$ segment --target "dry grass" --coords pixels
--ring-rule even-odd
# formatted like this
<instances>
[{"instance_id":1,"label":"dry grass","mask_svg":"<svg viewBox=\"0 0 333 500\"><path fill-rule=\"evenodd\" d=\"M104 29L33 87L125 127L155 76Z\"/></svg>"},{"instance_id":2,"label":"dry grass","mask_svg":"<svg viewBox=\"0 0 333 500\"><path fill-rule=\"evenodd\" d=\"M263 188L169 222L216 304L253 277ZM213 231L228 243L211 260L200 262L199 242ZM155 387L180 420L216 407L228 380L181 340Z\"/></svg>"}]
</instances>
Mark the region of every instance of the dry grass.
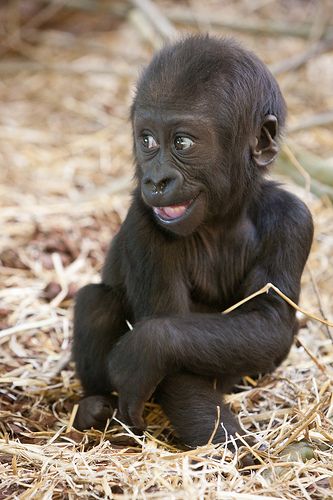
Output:
<instances>
[{"instance_id":1,"label":"dry grass","mask_svg":"<svg viewBox=\"0 0 333 500\"><path fill-rule=\"evenodd\" d=\"M229 396L229 400L248 432L256 436L259 444L249 452L256 458L256 465L242 468L234 455L211 445L192 451L177 448L167 421L157 406L150 402L145 408L149 431L142 437L131 436L130 431L118 425L105 433L79 433L71 427L73 407L80 397L80 387L69 359L73 295L80 286L98 279L106 248L126 213L131 183L131 136L127 118L133 85L139 68L147 61L154 48L138 28L143 19L127 14L123 20L114 16L56 12L48 14L52 23L19 31L13 5L1 8L0 17L7 15L6 32L1 31L0 91L1 111L0 178L1 231L0 236L0 345L0 498L120 498L203 499L253 500L257 498L314 499L332 499L333 483L333 399L332 394L333 350L327 326L310 320L305 323L287 360L275 373L256 382L248 378L244 382L244 391ZM333 277L333 209L330 201L317 199L301 189L289 186L310 205L316 224L315 242L303 279L302 307L333 321L332 293ZM313 60L304 67L281 75L279 80L289 103L291 125L306 116L332 108L331 79L323 77L321 86L314 82ZM223 8L224 18L235 18L237 11L252 21L279 20L285 20L282 3L258 1L221 2L205 1L205 12L214 15L217 8ZM309 40L287 37L264 37L251 33L238 36L271 64L306 49ZM333 128L328 126L298 131L290 137L289 146L302 145L323 157L332 154ZM290 21L302 22L309 12L295 0L288 9ZM196 1L190 1L192 9L199 21L203 7ZM176 12L175 2L158 2L167 11ZM333 52L323 55L322 65L333 60ZM239 450L238 458L248 452L244 447Z\"/></svg>"}]
</instances>

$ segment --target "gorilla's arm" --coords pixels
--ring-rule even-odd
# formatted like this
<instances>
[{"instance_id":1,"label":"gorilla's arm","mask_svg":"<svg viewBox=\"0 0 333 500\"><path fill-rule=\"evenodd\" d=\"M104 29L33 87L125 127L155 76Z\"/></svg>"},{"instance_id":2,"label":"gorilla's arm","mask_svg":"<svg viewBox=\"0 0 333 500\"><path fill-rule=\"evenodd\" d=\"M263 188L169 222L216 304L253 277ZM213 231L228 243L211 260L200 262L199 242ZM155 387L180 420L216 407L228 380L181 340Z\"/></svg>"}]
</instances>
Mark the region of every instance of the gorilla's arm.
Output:
<instances>
[{"instance_id":1,"label":"gorilla's arm","mask_svg":"<svg viewBox=\"0 0 333 500\"><path fill-rule=\"evenodd\" d=\"M288 306L270 295L254 299L251 303L227 315L217 314L192 314L151 319L138 323L133 331L125 334L112 351L109 360L110 379L113 387L118 391L120 412L127 420L137 427L142 427L141 412L145 401L151 396L159 382L168 374L184 369L197 374L214 376L219 375L229 376L271 372L287 354L291 346L295 324L294 315Z\"/></svg>"}]
</instances>

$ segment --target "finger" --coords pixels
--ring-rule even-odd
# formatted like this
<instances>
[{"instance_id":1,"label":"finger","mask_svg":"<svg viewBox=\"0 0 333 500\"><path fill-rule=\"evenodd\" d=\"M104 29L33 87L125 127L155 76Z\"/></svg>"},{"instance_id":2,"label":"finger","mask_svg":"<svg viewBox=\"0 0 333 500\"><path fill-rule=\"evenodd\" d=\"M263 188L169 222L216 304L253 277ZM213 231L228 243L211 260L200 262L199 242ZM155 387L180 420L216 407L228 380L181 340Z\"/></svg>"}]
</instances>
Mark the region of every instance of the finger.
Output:
<instances>
[{"instance_id":1,"label":"finger","mask_svg":"<svg viewBox=\"0 0 333 500\"><path fill-rule=\"evenodd\" d=\"M146 426L145 422L142 415L144 407L144 401L139 400L132 402L129 406L128 413L133 426L137 429L141 431L145 430Z\"/></svg>"},{"instance_id":2,"label":"finger","mask_svg":"<svg viewBox=\"0 0 333 500\"><path fill-rule=\"evenodd\" d=\"M128 413L128 407L126 399L120 396L118 398L118 406L119 416L119 420L125 424L130 426L131 424L130 419Z\"/></svg>"},{"instance_id":3,"label":"finger","mask_svg":"<svg viewBox=\"0 0 333 500\"><path fill-rule=\"evenodd\" d=\"M120 396L119 399L119 404L120 420L126 424L133 427L139 431L143 431L146 427L144 420L142 415L144 404L141 400L135 400L131 399L131 403L128 402L128 399Z\"/></svg>"}]
</instances>

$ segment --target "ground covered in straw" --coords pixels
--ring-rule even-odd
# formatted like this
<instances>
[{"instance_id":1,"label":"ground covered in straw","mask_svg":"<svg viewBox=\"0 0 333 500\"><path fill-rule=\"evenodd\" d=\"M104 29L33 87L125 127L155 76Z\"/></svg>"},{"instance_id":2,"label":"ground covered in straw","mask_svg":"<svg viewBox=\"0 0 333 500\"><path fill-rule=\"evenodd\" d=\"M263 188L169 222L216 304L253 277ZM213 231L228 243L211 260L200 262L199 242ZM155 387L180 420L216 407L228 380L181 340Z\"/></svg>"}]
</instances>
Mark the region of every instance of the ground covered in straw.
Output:
<instances>
[{"instance_id":1,"label":"ground covered in straw","mask_svg":"<svg viewBox=\"0 0 333 500\"><path fill-rule=\"evenodd\" d=\"M81 1L81 10L63 7L71 2L31 2L4 2L0 10L0 136L0 227L0 498L97 498L230 499L249 500L257 498L314 499L333 498L333 461L332 334L326 325L302 317L303 326L286 362L276 372L257 381L245 379L243 390L228 398L248 432L256 436L258 443L251 451L242 446L237 455L211 445L193 451L179 448L165 417L155 403L146 404L147 433L137 438L120 425L103 432L80 433L72 427L73 411L82 391L69 358L71 341L73 295L80 286L98 280L107 245L126 214L131 186L131 136L127 114L138 71L148 60L164 33L161 27L156 30L142 10L131 8L136 2ZM302 171L293 154L299 147L327 159L332 152L333 127L301 127L302 121L332 107L333 53L328 51L297 68L285 70L284 63L309 47L309 40L320 39L328 23L324 2L209 1L202 7L200 2L156 2L180 31L208 31L226 34L225 25L244 22L235 35L277 69L278 78L290 108L290 133L285 153L290 160L290 170ZM333 320L332 293L333 277L333 208L329 197L318 199L306 189L288 185L310 205L316 225L314 246L303 279L302 308ZM273 20L283 26L287 19L294 32L278 34L272 25ZM247 452L255 457L255 465L242 467L239 461ZM294 36L298 25L309 30L301 36ZM215 12L224 12L219 27ZM260 26L269 26L272 32L261 33ZM244 30L245 20L257 28Z\"/></svg>"}]
</instances>

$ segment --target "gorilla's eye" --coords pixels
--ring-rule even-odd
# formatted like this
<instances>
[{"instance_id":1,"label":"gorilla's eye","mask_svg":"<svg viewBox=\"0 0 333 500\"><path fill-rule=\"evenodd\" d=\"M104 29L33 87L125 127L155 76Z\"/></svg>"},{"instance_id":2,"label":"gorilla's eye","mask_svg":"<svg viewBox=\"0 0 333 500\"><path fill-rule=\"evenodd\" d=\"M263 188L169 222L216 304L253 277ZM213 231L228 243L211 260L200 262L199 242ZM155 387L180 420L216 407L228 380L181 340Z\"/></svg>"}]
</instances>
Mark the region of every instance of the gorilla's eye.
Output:
<instances>
[{"instance_id":1,"label":"gorilla's eye","mask_svg":"<svg viewBox=\"0 0 333 500\"><path fill-rule=\"evenodd\" d=\"M194 144L192 140L190 138L181 136L177 136L175 139L174 144L176 150L184 150L189 148Z\"/></svg>"},{"instance_id":2,"label":"gorilla's eye","mask_svg":"<svg viewBox=\"0 0 333 500\"><path fill-rule=\"evenodd\" d=\"M157 147L158 145L154 137L151 135L150 135L147 134L142 136L142 142L143 146L147 149L152 149Z\"/></svg>"}]
</instances>

